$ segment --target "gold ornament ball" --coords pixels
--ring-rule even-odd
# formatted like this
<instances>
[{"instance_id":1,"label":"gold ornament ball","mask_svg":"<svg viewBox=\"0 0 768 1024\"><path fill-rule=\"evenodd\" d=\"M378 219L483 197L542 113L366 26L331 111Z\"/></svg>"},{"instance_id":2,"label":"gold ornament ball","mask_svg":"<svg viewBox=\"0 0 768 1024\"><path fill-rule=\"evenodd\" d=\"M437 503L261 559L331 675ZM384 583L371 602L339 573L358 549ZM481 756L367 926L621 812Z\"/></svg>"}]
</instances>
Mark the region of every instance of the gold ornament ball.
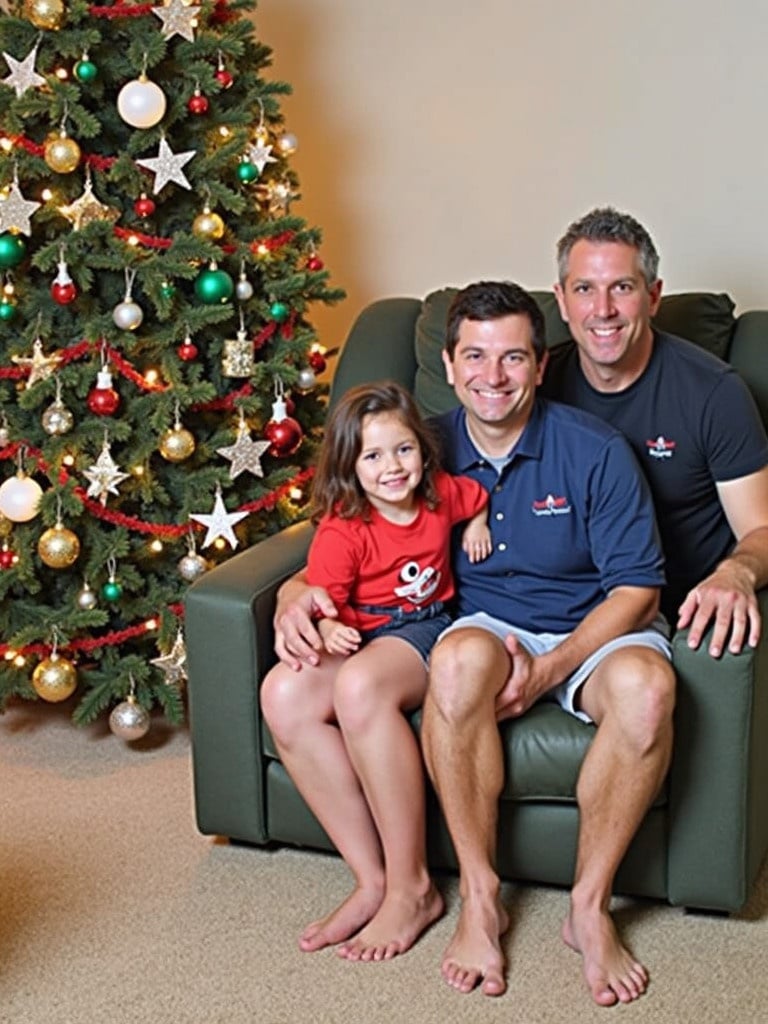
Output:
<instances>
[{"instance_id":1,"label":"gold ornament ball","mask_svg":"<svg viewBox=\"0 0 768 1024\"><path fill-rule=\"evenodd\" d=\"M218 240L224 235L225 227L223 220L217 213L206 210L194 219L192 227L193 233L198 237Z\"/></svg>"},{"instance_id":2,"label":"gold ornament ball","mask_svg":"<svg viewBox=\"0 0 768 1024\"><path fill-rule=\"evenodd\" d=\"M32 676L32 685L39 697L48 702L57 703L68 699L76 689L77 683L77 674L74 665L66 659L55 653L48 658L40 662L35 669Z\"/></svg>"},{"instance_id":3,"label":"gold ornament ball","mask_svg":"<svg viewBox=\"0 0 768 1024\"><path fill-rule=\"evenodd\" d=\"M78 558L80 551L80 541L76 534L70 530L60 525L56 525L43 533L40 537L38 543L38 553L42 561L48 566L55 569L62 569L70 567Z\"/></svg>"},{"instance_id":4,"label":"gold ornament ball","mask_svg":"<svg viewBox=\"0 0 768 1024\"><path fill-rule=\"evenodd\" d=\"M44 146L44 160L51 170L57 173L70 173L76 169L81 159L81 151L77 141L65 135L57 134L49 137Z\"/></svg>"},{"instance_id":5,"label":"gold ornament ball","mask_svg":"<svg viewBox=\"0 0 768 1024\"><path fill-rule=\"evenodd\" d=\"M5 538L11 535L13 527L13 522L6 517L1 511L0 513L0 538Z\"/></svg>"},{"instance_id":6,"label":"gold ornament ball","mask_svg":"<svg viewBox=\"0 0 768 1024\"><path fill-rule=\"evenodd\" d=\"M194 437L186 428L173 428L166 431L161 438L159 449L162 456L170 462L181 462L191 456L195 449L196 445Z\"/></svg>"},{"instance_id":7,"label":"gold ornament ball","mask_svg":"<svg viewBox=\"0 0 768 1024\"><path fill-rule=\"evenodd\" d=\"M24 16L34 25L40 29L57 30L64 24L66 14L63 0L24 0L23 9Z\"/></svg>"}]
</instances>

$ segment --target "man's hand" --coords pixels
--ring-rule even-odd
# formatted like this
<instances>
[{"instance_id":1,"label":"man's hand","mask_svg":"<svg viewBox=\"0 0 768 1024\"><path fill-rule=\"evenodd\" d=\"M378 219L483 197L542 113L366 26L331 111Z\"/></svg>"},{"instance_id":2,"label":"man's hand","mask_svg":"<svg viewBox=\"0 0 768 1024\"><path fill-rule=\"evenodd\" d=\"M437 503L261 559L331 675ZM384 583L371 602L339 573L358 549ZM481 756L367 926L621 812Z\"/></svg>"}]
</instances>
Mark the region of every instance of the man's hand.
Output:
<instances>
[{"instance_id":1,"label":"man's hand","mask_svg":"<svg viewBox=\"0 0 768 1024\"><path fill-rule=\"evenodd\" d=\"M754 575L732 557L720 564L712 574L689 592L679 609L677 629L690 627L688 642L690 648L697 649L709 624L715 623L708 651L712 657L720 657L727 643L729 652L738 655L746 641L750 647L757 647L761 631L761 618L754 588Z\"/></svg>"},{"instance_id":2,"label":"man's hand","mask_svg":"<svg viewBox=\"0 0 768 1024\"><path fill-rule=\"evenodd\" d=\"M299 671L303 664L318 665L323 643L313 621L317 617L334 618L338 615L335 605L323 588L309 586L300 573L286 582L279 590L277 605L273 621L275 636L275 652L280 660L295 671Z\"/></svg>"},{"instance_id":3,"label":"man's hand","mask_svg":"<svg viewBox=\"0 0 768 1024\"><path fill-rule=\"evenodd\" d=\"M505 639L505 645L510 656L511 666L511 673L504 686L496 698L496 721L523 715L550 687L542 678L541 667L541 659L533 656L522 646L515 634L511 633Z\"/></svg>"}]
</instances>

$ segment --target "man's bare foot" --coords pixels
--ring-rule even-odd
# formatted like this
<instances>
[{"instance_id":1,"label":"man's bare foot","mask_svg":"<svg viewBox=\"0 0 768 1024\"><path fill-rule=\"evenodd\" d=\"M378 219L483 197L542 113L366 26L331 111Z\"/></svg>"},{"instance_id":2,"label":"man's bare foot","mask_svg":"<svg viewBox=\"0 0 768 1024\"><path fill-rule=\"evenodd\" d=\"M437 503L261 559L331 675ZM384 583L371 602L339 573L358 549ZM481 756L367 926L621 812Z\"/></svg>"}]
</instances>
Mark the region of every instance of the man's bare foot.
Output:
<instances>
[{"instance_id":1,"label":"man's bare foot","mask_svg":"<svg viewBox=\"0 0 768 1024\"><path fill-rule=\"evenodd\" d=\"M302 951L312 952L330 945L334 945L347 939L358 931L374 916L381 905L384 893L378 889L364 889L357 887L346 900L325 917L309 924L302 933L299 939L299 946Z\"/></svg>"},{"instance_id":2,"label":"man's bare foot","mask_svg":"<svg viewBox=\"0 0 768 1024\"><path fill-rule=\"evenodd\" d=\"M442 896L431 883L428 892L424 896L401 892L388 892L376 914L360 932L337 949L338 955L351 961L372 962L387 960L407 951L424 931L442 915L444 907Z\"/></svg>"},{"instance_id":3,"label":"man's bare foot","mask_svg":"<svg viewBox=\"0 0 768 1024\"><path fill-rule=\"evenodd\" d=\"M584 976L593 998L598 1005L605 1006L632 1002L645 992L648 984L648 975L646 970L631 954L621 942L612 919L608 913L602 909L577 912L572 905L569 913L563 924L562 937L566 944L582 955Z\"/></svg>"},{"instance_id":4,"label":"man's bare foot","mask_svg":"<svg viewBox=\"0 0 768 1024\"><path fill-rule=\"evenodd\" d=\"M462 904L456 930L443 958L441 969L444 980L459 992L468 993L479 984L482 993L489 996L500 996L506 991L505 960L501 950L500 939L509 926L508 916L499 899L493 905L481 904L465 898Z\"/></svg>"}]
</instances>

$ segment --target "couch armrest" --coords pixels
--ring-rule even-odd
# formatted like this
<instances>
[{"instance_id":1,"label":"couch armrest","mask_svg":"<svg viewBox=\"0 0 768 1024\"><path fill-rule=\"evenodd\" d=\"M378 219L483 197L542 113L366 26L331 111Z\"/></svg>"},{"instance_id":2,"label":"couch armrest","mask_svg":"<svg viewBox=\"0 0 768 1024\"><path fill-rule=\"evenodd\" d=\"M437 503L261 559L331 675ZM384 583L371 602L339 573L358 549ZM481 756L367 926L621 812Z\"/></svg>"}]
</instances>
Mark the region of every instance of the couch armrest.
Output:
<instances>
[{"instance_id":1,"label":"couch armrest","mask_svg":"<svg viewBox=\"0 0 768 1024\"><path fill-rule=\"evenodd\" d=\"M268 840L264 803L263 764L258 682L274 661L272 621L276 592L283 581L304 565L313 527L304 521L249 548L203 575L189 588L185 601L185 639L187 651L189 705L197 824L202 833L223 835L240 840L262 844Z\"/></svg>"},{"instance_id":2,"label":"couch armrest","mask_svg":"<svg viewBox=\"0 0 768 1024\"><path fill-rule=\"evenodd\" d=\"M687 648L687 631L680 631L673 639L673 659L678 679L674 754L670 774L669 901L674 904L735 912L744 905L768 845L768 747L765 741L768 725L768 590L759 594L765 633L757 649L713 659L706 653L708 636L696 652Z\"/></svg>"}]
</instances>

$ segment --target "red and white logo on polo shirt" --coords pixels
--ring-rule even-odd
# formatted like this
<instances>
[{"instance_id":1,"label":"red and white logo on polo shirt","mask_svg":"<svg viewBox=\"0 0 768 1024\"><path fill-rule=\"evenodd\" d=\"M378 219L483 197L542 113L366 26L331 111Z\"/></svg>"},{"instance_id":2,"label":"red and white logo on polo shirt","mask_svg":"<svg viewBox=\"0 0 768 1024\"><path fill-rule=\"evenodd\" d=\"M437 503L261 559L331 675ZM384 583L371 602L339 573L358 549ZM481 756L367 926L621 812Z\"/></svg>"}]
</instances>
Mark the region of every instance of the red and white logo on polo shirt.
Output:
<instances>
[{"instance_id":1,"label":"red and white logo on polo shirt","mask_svg":"<svg viewBox=\"0 0 768 1024\"><path fill-rule=\"evenodd\" d=\"M566 496L555 496L550 493L542 500L534 500L532 504L532 511L535 516L549 516L567 514L571 513L571 506Z\"/></svg>"},{"instance_id":2,"label":"red and white logo on polo shirt","mask_svg":"<svg viewBox=\"0 0 768 1024\"><path fill-rule=\"evenodd\" d=\"M672 457L676 448L676 442L666 439L663 435L659 435L655 440L646 440L646 446L648 453L652 458L661 459L668 459Z\"/></svg>"}]
</instances>

